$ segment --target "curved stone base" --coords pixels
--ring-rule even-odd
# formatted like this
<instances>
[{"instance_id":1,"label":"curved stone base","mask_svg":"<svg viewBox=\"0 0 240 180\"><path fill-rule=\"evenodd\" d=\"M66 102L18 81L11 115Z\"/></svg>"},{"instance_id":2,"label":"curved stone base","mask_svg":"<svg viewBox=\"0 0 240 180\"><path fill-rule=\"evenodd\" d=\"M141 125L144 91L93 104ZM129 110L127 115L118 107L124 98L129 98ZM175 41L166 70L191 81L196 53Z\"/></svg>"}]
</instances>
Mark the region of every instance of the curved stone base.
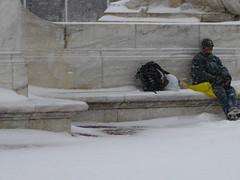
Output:
<instances>
[{"instance_id":1,"label":"curved stone base","mask_svg":"<svg viewBox=\"0 0 240 180\"><path fill-rule=\"evenodd\" d=\"M14 129L18 128L25 129L32 129L45 130L55 132L66 132L71 133L71 120L69 119L49 119L31 120L32 119L26 120L16 120L16 114L12 115L13 114L9 114L9 117L13 117L9 120L0 120L0 129ZM23 114L19 114L22 116L23 116ZM1 118L1 114L0 116Z\"/></svg>"},{"instance_id":2,"label":"curved stone base","mask_svg":"<svg viewBox=\"0 0 240 180\"><path fill-rule=\"evenodd\" d=\"M139 89L130 88L92 90L63 90L42 88L38 90L36 95L46 97L50 97L74 100L85 101L89 106L88 111L83 112L73 118L73 121L84 121L107 122L121 122L128 121L147 120L156 118L186 115L193 115L205 112L220 114L221 112L224 118L224 115L220 105L216 99L205 94L187 89L176 91L158 91L156 95L154 92L144 92Z\"/></svg>"},{"instance_id":3,"label":"curved stone base","mask_svg":"<svg viewBox=\"0 0 240 180\"><path fill-rule=\"evenodd\" d=\"M66 132L71 133L71 122L75 116L79 116L80 112L88 110L88 106L86 103L78 101L62 100L45 98L35 97L31 97L27 100L25 100L0 104L0 129L18 128L31 129L46 130L56 132Z\"/></svg>"}]
</instances>

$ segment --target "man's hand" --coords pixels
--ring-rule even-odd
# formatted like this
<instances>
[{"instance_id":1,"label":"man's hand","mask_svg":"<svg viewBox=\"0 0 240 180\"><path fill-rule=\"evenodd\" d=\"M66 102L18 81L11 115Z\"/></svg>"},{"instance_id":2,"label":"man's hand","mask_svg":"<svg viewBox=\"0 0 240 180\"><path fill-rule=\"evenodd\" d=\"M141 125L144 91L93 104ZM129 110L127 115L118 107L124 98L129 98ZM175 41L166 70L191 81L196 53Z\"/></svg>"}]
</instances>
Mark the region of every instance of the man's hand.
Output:
<instances>
[{"instance_id":1,"label":"man's hand","mask_svg":"<svg viewBox=\"0 0 240 180\"><path fill-rule=\"evenodd\" d=\"M216 75L214 84L219 85L220 85L224 82L224 78L221 76L217 76Z\"/></svg>"},{"instance_id":2,"label":"man's hand","mask_svg":"<svg viewBox=\"0 0 240 180\"><path fill-rule=\"evenodd\" d=\"M219 85L226 89L228 89L230 87L231 83L231 76L216 76L215 79L214 84Z\"/></svg>"},{"instance_id":3,"label":"man's hand","mask_svg":"<svg viewBox=\"0 0 240 180\"><path fill-rule=\"evenodd\" d=\"M224 81L224 86L223 86L225 89L230 87L231 83L231 76L226 76L225 78L224 76L224 80L223 83Z\"/></svg>"}]
</instances>

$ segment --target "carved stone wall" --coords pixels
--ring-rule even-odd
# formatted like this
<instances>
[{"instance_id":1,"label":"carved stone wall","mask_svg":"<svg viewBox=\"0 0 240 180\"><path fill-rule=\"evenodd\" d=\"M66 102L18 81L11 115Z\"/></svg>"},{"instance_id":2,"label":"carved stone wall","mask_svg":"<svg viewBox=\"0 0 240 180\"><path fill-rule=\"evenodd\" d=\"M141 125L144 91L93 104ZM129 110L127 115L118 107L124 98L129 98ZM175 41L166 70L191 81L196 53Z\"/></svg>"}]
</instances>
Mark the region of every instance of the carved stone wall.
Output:
<instances>
[{"instance_id":1,"label":"carved stone wall","mask_svg":"<svg viewBox=\"0 0 240 180\"><path fill-rule=\"evenodd\" d=\"M180 7L187 4L192 8L207 12L223 12L230 13L235 15L239 15L240 13L240 1L238 0L130 0L126 3L126 7L130 9L135 9L140 7L141 6L146 6L148 7L152 5L163 5L169 7L174 7L172 8Z\"/></svg>"}]
</instances>

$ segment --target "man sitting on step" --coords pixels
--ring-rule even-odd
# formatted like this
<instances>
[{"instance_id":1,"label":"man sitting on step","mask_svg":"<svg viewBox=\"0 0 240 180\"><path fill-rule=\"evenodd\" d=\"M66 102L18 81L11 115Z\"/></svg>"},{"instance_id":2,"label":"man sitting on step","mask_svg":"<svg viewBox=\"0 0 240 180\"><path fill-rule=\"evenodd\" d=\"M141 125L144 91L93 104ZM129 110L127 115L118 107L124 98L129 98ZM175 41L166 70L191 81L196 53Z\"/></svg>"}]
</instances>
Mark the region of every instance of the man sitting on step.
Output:
<instances>
[{"instance_id":1,"label":"man sitting on step","mask_svg":"<svg viewBox=\"0 0 240 180\"><path fill-rule=\"evenodd\" d=\"M202 46L202 50L196 55L194 57L192 61L191 69L191 73L193 80L193 84L197 84L205 82L209 82L212 86L213 93L215 94L222 107L227 119L232 120L237 120L240 115L240 111L238 105L238 100L236 96L235 90L231 85L231 76L229 73L228 69L224 66L222 64L221 59L216 56L212 53L213 47L214 45L211 39L207 38L203 39L201 44Z\"/></svg>"}]
</instances>

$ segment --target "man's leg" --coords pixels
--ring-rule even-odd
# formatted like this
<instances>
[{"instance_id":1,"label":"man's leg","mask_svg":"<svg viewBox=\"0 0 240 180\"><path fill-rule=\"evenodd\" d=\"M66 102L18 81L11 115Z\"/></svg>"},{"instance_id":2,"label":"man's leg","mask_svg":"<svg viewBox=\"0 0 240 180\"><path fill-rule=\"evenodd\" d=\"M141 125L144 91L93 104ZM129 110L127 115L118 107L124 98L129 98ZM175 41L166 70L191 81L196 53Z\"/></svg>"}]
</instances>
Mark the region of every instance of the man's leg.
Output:
<instances>
[{"instance_id":1,"label":"man's leg","mask_svg":"<svg viewBox=\"0 0 240 180\"><path fill-rule=\"evenodd\" d=\"M227 115L229 108L229 103L227 95L225 89L221 86L217 85L213 85L212 88L213 92L216 96L219 102L220 103L225 114L227 117Z\"/></svg>"},{"instance_id":2,"label":"man's leg","mask_svg":"<svg viewBox=\"0 0 240 180\"><path fill-rule=\"evenodd\" d=\"M225 89L228 99L229 103L228 102L229 106L229 110L230 109L234 107L238 108L239 107L238 103L238 99L236 95L235 90L231 85L228 89Z\"/></svg>"},{"instance_id":3,"label":"man's leg","mask_svg":"<svg viewBox=\"0 0 240 180\"><path fill-rule=\"evenodd\" d=\"M228 98L229 104L228 102L229 106L228 115L229 119L235 120L239 119L237 118L240 117L240 112L238 103L238 99L236 95L235 90L234 88L230 86L227 90L226 88L226 93Z\"/></svg>"}]
</instances>

